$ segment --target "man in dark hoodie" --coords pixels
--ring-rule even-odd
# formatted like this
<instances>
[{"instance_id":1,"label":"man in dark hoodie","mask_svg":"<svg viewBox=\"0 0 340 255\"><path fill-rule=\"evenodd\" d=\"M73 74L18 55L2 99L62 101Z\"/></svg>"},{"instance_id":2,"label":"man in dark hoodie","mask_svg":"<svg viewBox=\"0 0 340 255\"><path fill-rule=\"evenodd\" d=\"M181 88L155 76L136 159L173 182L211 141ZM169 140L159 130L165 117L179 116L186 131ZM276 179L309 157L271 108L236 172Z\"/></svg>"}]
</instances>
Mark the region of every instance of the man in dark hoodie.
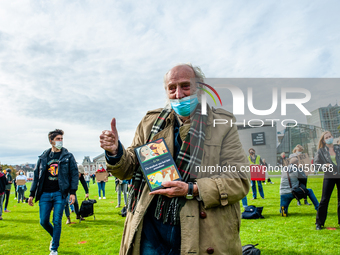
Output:
<instances>
[{"instance_id":1,"label":"man in dark hoodie","mask_svg":"<svg viewBox=\"0 0 340 255\"><path fill-rule=\"evenodd\" d=\"M51 235L52 239L50 245L50 255L54 255L58 254L59 241L60 239L63 211L66 202L66 198L70 193L70 200L72 205L75 200L75 195L78 185L78 168L74 156L65 148L63 148L63 137L64 131L57 129L48 133L48 138L52 148L48 149L39 157L34 173L34 177L30 192L29 205L33 206L33 199L35 196L35 202L39 201L40 223L47 232ZM53 207L53 227L49 220L52 209Z\"/></svg>"}]
</instances>

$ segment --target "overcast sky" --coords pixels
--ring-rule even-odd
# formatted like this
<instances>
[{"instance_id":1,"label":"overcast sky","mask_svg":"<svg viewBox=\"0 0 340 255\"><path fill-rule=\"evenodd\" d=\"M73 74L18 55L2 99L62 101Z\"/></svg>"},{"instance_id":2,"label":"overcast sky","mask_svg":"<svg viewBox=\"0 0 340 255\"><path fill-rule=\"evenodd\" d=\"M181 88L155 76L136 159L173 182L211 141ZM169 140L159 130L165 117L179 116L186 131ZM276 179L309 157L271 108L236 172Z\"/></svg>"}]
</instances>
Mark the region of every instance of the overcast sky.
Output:
<instances>
[{"instance_id":1,"label":"overcast sky","mask_svg":"<svg viewBox=\"0 0 340 255\"><path fill-rule=\"evenodd\" d=\"M9 0L0 2L0 162L10 164L35 163L39 155L50 146L47 137L49 131L59 128L65 131L64 146L72 152L80 164L85 156L95 157L103 152L99 145L99 136L102 130L109 129L112 117L117 117L117 126L121 141L128 147L132 139L137 125L147 111L164 106L165 94L162 83L164 73L175 64L181 62L190 62L201 67L207 78L250 77L268 78L303 77L340 77L339 19L339 1L163 1L41 1ZM324 102L335 104L340 92L324 88L329 96L312 95L320 104L312 107L326 106Z\"/></svg>"}]
</instances>

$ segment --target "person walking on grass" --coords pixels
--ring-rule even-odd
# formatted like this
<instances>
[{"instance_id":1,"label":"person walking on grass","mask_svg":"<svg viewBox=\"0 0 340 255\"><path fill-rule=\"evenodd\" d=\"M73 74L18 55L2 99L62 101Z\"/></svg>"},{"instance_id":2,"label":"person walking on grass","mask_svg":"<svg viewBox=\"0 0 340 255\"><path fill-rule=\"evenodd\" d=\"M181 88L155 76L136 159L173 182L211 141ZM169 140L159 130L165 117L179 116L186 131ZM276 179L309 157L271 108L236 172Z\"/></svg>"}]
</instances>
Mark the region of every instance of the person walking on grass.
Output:
<instances>
[{"instance_id":1,"label":"person walking on grass","mask_svg":"<svg viewBox=\"0 0 340 255\"><path fill-rule=\"evenodd\" d=\"M8 207L9 199L11 190L12 182L13 184L13 179L11 175L11 169L9 168L7 169L6 170L6 176L7 182L8 184L6 185L5 196L4 200L5 200L4 212L11 212L7 209Z\"/></svg>"},{"instance_id":2,"label":"person walking on grass","mask_svg":"<svg viewBox=\"0 0 340 255\"><path fill-rule=\"evenodd\" d=\"M337 186L337 209L338 223L340 226L340 161L340 145L336 144L332 144L334 139L332 133L329 131L324 131L321 136L318 145L318 150L314 158L314 165L321 165L324 172L324 178L323 182L322 195L319 207L316 218L316 230L321 230L325 223L327 216L328 207L331 195L334 189L335 185Z\"/></svg>"},{"instance_id":3,"label":"person walking on grass","mask_svg":"<svg viewBox=\"0 0 340 255\"><path fill-rule=\"evenodd\" d=\"M34 173L34 177L30 192L30 196L28 202L30 206L33 206L33 199L35 196L35 202L39 202L39 206L40 224L49 234L52 238L50 245L50 255L57 255L61 233L62 217L66 198L70 193L70 200L72 205L75 201L75 196L78 185L78 173L77 164L74 157L67 149L63 147L63 139L64 131L57 129L48 133L48 137L51 147L43 152L43 154L38 159ZM50 222L50 215L53 208L53 226Z\"/></svg>"},{"instance_id":4,"label":"person walking on grass","mask_svg":"<svg viewBox=\"0 0 340 255\"><path fill-rule=\"evenodd\" d=\"M24 199L25 195L24 195L26 190L27 190L26 184L21 185L20 186L18 182L17 185L18 199L18 203L20 203L20 199L22 203L25 203ZM27 182L27 178L24 174L24 172L23 170L19 170L18 175L16 178L16 182L22 180L26 182Z\"/></svg>"},{"instance_id":5,"label":"person walking on grass","mask_svg":"<svg viewBox=\"0 0 340 255\"><path fill-rule=\"evenodd\" d=\"M5 174L1 172L1 165L0 168L0 220L2 220L3 204L5 193L7 183L8 185L7 180Z\"/></svg>"}]
</instances>

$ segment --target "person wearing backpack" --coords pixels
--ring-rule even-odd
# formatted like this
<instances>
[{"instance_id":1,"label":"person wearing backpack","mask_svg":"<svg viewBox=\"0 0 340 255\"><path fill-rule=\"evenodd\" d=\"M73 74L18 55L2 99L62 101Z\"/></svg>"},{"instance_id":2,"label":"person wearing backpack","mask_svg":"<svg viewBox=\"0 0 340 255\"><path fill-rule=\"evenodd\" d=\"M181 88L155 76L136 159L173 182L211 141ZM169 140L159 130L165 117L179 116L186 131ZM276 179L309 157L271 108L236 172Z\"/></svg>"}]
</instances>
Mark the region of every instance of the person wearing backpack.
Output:
<instances>
[{"instance_id":1,"label":"person wearing backpack","mask_svg":"<svg viewBox=\"0 0 340 255\"><path fill-rule=\"evenodd\" d=\"M0 170L0 220L2 220L3 205L5 190L5 188L7 184L7 180L5 175L1 172L1 169ZM1 168L1 165L0 167Z\"/></svg>"}]
</instances>

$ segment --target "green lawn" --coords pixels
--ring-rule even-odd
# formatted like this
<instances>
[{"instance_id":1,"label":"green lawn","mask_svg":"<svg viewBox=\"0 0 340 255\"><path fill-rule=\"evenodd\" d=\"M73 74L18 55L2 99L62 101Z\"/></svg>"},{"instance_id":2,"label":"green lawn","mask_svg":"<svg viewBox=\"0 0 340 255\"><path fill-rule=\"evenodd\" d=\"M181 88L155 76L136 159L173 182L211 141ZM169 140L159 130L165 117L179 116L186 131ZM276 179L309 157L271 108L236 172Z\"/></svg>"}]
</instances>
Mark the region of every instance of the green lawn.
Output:
<instances>
[{"instance_id":1,"label":"green lawn","mask_svg":"<svg viewBox=\"0 0 340 255\"><path fill-rule=\"evenodd\" d=\"M251 200L251 192L248 196L248 205L264 206L263 214L266 219L252 220L242 220L241 233L242 245L259 243L262 254L340 254L339 235L339 228L337 224L336 207L336 192L334 192L331 200L326 227L336 227L336 230L325 230L315 231L315 211L313 206L298 206L294 199L289 208L289 217L282 217L279 213L279 178L271 178L276 183L264 185L265 199ZM96 220L90 217L80 224L75 219L75 215L71 214L72 221L77 223L70 225L65 225L66 219L64 216L62 230L61 243L58 254L118 254L121 237L125 218L118 215L120 209L116 209L117 197L114 188L114 182L111 177L106 186L106 200L99 200L95 207ZM33 207L23 204L18 204L14 198L14 192L13 187L9 207L10 213L3 213L4 220L0 222L0 254L49 254L48 247L51 238L39 224L38 203ZM311 177L308 181L308 187L313 189L318 199L321 199L322 177ZM97 184L90 184L90 198L98 199ZM84 197L84 192L81 186L77 197Z\"/></svg>"}]
</instances>

